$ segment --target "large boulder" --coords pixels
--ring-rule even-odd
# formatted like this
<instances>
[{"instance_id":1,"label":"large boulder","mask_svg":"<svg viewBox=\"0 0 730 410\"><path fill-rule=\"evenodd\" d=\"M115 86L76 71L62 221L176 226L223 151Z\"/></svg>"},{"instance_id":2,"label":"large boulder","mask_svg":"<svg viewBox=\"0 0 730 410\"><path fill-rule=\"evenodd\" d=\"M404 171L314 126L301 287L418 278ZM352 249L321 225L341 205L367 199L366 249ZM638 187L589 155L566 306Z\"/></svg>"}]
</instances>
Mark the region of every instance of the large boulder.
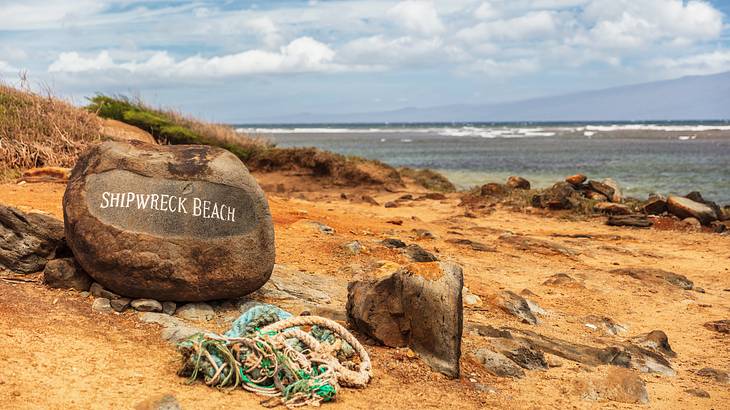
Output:
<instances>
[{"instance_id":1,"label":"large boulder","mask_svg":"<svg viewBox=\"0 0 730 410\"><path fill-rule=\"evenodd\" d=\"M43 270L49 260L55 258L57 253L64 245L64 237L63 222L51 216L36 212L25 213L15 208L0 205L0 269L6 269L19 274L35 273Z\"/></svg>"},{"instance_id":2,"label":"large boulder","mask_svg":"<svg viewBox=\"0 0 730 410\"><path fill-rule=\"evenodd\" d=\"M681 219L692 217L700 221L702 225L709 225L709 223L718 219L714 210L709 206L699 202L694 201L688 198L674 195L670 195L667 200L667 207L669 212Z\"/></svg>"},{"instance_id":3,"label":"large boulder","mask_svg":"<svg viewBox=\"0 0 730 410\"><path fill-rule=\"evenodd\" d=\"M63 201L67 241L78 262L90 276L106 288L128 297L180 301L197 301L238 297L257 290L268 280L274 265L274 232L268 205L261 189L240 160L230 152L210 146L159 146L132 141L128 143L107 141L92 148L80 157L72 173Z\"/></svg>"},{"instance_id":4,"label":"large boulder","mask_svg":"<svg viewBox=\"0 0 730 410\"><path fill-rule=\"evenodd\" d=\"M348 284L347 314L349 322L359 331L388 346L395 347L410 346L433 369L454 378L459 376L459 361L461 354L461 343L463 324L463 309L462 300L463 278L462 269L456 264L444 262L414 263L390 275L376 279L357 281Z\"/></svg>"}]
</instances>

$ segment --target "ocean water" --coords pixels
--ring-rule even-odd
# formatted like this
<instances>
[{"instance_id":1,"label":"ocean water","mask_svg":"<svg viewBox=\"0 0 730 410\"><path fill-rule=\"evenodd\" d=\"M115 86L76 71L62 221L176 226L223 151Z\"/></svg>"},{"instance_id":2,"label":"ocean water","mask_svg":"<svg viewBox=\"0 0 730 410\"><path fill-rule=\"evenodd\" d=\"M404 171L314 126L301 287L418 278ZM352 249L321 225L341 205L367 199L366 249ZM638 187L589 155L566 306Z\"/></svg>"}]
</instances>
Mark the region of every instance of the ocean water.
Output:
<instances>
[{"instance_id":1,"label":"ocean water","mask_svg":"<svg viewBox=\"0 0 730 410\"><path fill-rule=\"evenodd\" d=\"M312 146L348 155L355 155L383 161L391 165L433 169L443 173L461 189L490 182L503 182L509 175L520 175L530 180L535 187L544 187L580 171L592 179L613 178L620 184L627 195L643 199L652 192L685 194L694 190L700 191L704 197L725 204L730 204L730 122L663 122L659 123L524 124L398 124L276 125L236 126L239 131L269 138L281 147Z\"/></svg>"}]
</instances>

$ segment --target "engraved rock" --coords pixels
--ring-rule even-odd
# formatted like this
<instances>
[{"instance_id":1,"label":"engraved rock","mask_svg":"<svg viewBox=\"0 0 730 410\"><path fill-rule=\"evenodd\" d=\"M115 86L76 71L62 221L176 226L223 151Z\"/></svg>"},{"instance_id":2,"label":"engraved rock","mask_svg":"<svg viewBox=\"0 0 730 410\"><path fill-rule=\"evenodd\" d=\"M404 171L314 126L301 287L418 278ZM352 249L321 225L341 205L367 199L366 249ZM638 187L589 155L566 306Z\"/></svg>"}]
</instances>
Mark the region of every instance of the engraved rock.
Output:
<instances>
[{"instance_id":1,"label":"engraved rock","mask_svg":"<svg viewBox=\"0 0 730 410\"><path fill-rule=\"evenodd\" d=\"M269 279L274 263L274 232L268 205L261 189L239 159L228 151L208 146L158 146L136 142L126 143L108 141L93 147L80 158L72 173L64 198L65 231L68 243L78 262L90 276L106 288L123 296L178 301L199 301L239 297L259 289Z\"/></svg>"}]
</instances>

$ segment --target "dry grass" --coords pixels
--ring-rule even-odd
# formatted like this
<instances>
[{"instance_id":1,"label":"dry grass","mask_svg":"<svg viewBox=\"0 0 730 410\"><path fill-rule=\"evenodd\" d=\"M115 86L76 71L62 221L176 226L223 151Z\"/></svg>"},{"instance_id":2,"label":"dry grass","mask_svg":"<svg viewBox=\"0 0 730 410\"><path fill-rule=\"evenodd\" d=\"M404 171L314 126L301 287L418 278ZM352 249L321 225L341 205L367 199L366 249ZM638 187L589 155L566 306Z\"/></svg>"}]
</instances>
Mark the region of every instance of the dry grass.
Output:
<instances>
[{"instance_id":1,"label":"dry grass","mask_svg":"<svg viewBox=\"0 0 730 410\"><path fill-rule=\"evenodd\" d=\"M0 83L0 180L16 177L21 170L36 167L51 166L72 167L78 155L91 143L100 139L100 122L96 116L79 109L50 95L42 95L31 92L27 87L16 88Z\"/></svg>"}]
</instances>

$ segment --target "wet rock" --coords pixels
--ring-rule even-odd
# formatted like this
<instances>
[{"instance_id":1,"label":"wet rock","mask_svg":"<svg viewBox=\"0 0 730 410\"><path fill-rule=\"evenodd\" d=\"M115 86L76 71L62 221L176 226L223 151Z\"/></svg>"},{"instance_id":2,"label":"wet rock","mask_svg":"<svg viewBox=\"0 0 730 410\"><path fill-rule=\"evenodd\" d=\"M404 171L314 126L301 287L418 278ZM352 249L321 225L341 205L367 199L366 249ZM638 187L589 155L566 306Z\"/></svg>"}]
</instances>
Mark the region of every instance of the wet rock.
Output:
<instances>
[{"instance_id":1,"label":"wet rock","mask_svg":"<svg viewBox=\"0 0 730 410\"><path fill-rule=\"evenodd\" d=\"M689 389L686 389L685 392L693 396L703 398L710 398L710 396L708 392L704 390L700 389L693 388Z\"/></svg>"},{"instance_id":2,"label":"wet rock","mask_svg":"<svg viewBox=\"0 0 730 410\"><path fill-rule=\"evenodd\" d=\"M110 300L110 304L113 310L120 313L127 309L130 305L131 303L131 299L127 298L116 298L118 299L114 299Z\"/></svg>"},{"instance_id":3,"label":"wet rock","mask_svg":"<svg viewBox=\"0 0 730 410\"><path fill-rule=\"evenodd\" d=\"M525 323L535 325L539 322L531 310L527 301L522 297L511 291L502 291L496 299L496 304L505 311L521 319Z\"/></svg>"},{"instance_id":4,"label":"wet rock","mask_svg":"<svg viewBox=\"0 0 730 410\"><path fill-rule=\"evenodd\" d=\"M120 298L121 296L114 293L105 289L98 283L95 282L90 286L89 291L93 297L100 297L112 300Z\"/></svg>"},{"instance_id":5,"label":"wet rock","mask_svg":"<svg viewBox=\"0 0 730 410\"><path fill-rule=\"evenodd\" d=\"M380 242L386 247L389 248L404 248L406 247L406 243L399 239L395 238L387 238Z\"/></svg>"},{"instance_id":6,"label":"wet rock","mask_svg":"<svg viewBox=\"0 0 730 410\"><path fill-rule=\"evenodd\" d=\"M92 310L99 312L106 313L112 312L112 308L110 304L110 300L106 298L95 298L92 304Z\"/></svg>"},{"instance_id":7,"label":"wet rock","mask_svg":"<svg viewBox=\"0 0 730 410\"><path fill-rule=\"evenodd\" d=\"M157 300L151 299L135 299L130 304L132 308L140 312L162 312L162 305Z\"/></svg>"},{"instance_id":8,"label":"wet rock","mask_svg":"<svg viewBox=\"0 0 730 410\"><path fill-rule=\"evenodd\" d=\"M64 245L63 222L51 216L36 212L26 213L11 207L0 205L0 269L6 269L15 273L24 274L39 272L43 270L49 260L55 258L57 253Z\"/></svg>"},{"instance_id":9,"label":"wet rock","mask_svg":"<svg viewBox=\"0 0 730 410\"><path fill-rule=\"evenodd\" d=\"M162 303L162 312L168 315L172 315L176 312L177 305L175 302L167 301Z\"/></svg>"},{"instance_id":10,"label":"wet rock","mask_svg":"<svg viewBox=\"0 0 730 410\"><path fill-rule=\"evenodd\" d=\"M431 262L438 261L438 258L430 252L425 250L420 246L416 244L411 244L406 247L405 250L406 255L412 260L416 262Z\"/></svg>"},{"instance_id":11,"label":"wet rock","mask_svg":"<svg viewBox=\"0 0 730 410\"><path fill-rule=\"evenodd\" d=\"M558 209L571 209L577 206L580 200L579 194L571 184L566 182L559 182L532 198L532 205L539 208Z\"/></svg>"},{"instance_id":12,"label":"wet rock","mask_svg":"<svg viewBox=\"0 0 730 410\"><path fill-rule=\"evenodd\" d=\"M610 201L615 203L619 203L623 201L623 195L619 185L616 181L611 178L607 178L602 181L604 185L609 187L613 189L613 194L608 197Z\"/></svg>"},{"instance_id":13,"label":"wet rock","mask_svg":"<svg viewBox=\"0 0 730 410\"><path fill-rule=\"evenodd\" d=\"M508 192L508 188L501 184L492 182L485 184L480 187L480 195L487 197L500 197L506 195Z\"/></svg>"},{"instance_id":14,"label":"wet rock","mask_svg":"<svg viewBox=\"0 0 730 410\"><path fill-rule=\"evenodd\" d=\"M645 404L649 403L649 398L645 384L638 375L627 369L612 367L607 370L607 374L588 378L584 383L581 394L583 398L589 400L607 400L625 403L636 404Z\"/></svg>"},{"instance_id":15,"label":"wet rock","mask_svg":"<svg viewBox=\"0 0 730 410\"><path fill-rule=\"evenodd\" d=\"M162 395L154 396L143 401L135 405L134 410L182 410L181 406L175 397L171 394L164 394Z\"/></svg>"},{"instance_id":16,"label":"wet rock","mask_svg":"<svg viewBox=\"0 0 730 410\"><path fill-rule=\"evenodd\" d=\"M613 215L608 218L606 224L610 226L623 226L643 228L647 228L652 226L653 222L648 218L644 215L635 214L631 215Z\"/></svg>"},{"instance_id":17,"label":"wet rock","mask_svg":"<svg viewBox=\"0 0 730 410\"><path fill-rule=\"evenodd\" d=\"M525 372L521 367L504 355L484 348L482 348L477 350L474 354L475 359L490 373L498 377L504 377L521 378L525 376Z\"/></svg>"},{"instance_id":18,"label":"wet rock","mask_svg":"<svg viewBox=\"0 0 730 410\"><path fill-rule=\"evenodd\" d=\"M656 352L668 357L676 357L676 353L672 349L669 343L668 337L665 332L659 330L655 330L645 334L638 335L630 339L632 343L643 348Z\"/></svg>"},{"instance_id":19,"label":"wet rock","mask_svg":"<svg viewBox=\"0 0 730 410\"><path fill-rule=\"evenodd\" d=\"M724 320L721 320L706 322L703 326L708 329L719 333L730 334L730 322L729 318Z\"/></svg>"},{"instance_id":20,"label":"wet rock","mask_svg":"<svg viewBox=\"0 0 730 410\"><path fill-rule=\"evenodd\" d=\"M139 317L142 322L159 324L163 327L162 336L163 339L172 343L177 343L197 333L203 333L204 331L199 328L191 326L185 322L175 317L167 315L163 313L148 312L140 313Z\"/></svg>"},{"instance_id":21,"label":"wet rock","mask_svg":"<svg viewBox=\"0 0 730 410\"><path fill-rule=\"evenodd\" d=\"M597 181L593 180L589 180L587 184L592 191L597 192L605 196L610 200L613 198L615 191L612 187L602 182Z\"/></svg>"},{"instance_id":22,"label":"wet rock","mask_svg":"<svg viewBox=\"0 0 730 410\"><path fill-rule=\"evenodd\" d=\"M362 201L371 205L378 206L380 205L372 196L368 195L362 195L361 197Z\"/></svg>"},{"instance_id":23,"label":"wet rock","mask_svg":"<svg viewBox=\"0 0 730 410\"><path fill-rule=\"evenodd\" d=\"M649 197L647 201L643 204L642 209L644 213L651 215L658 215L662 214L667 211L667 203L666 198L660 195L655 195Z\"/></svg>"},{"instance_id":24,"label":"wet rock","mask_svg":"<svg viewBox=\"0 0 730 410\"><path fill-rule=\"evenodd\" d=\"M44 268L43 283L50 287L54 288L75 289L81 291L85 291L90 288L92 281L90 277L78 266L73 258L62 258L49 261Z\"/></svg>"},{"instance_id":25,"label":"wet rock","mask_svg":"<svg viewBox=\"0 0 730 410\"><path fill-rule=\"evenodd\" d=\"M672 195L670 195L667 200L668 211L674 215L681 219L692 217L700 221L702 225L707 225L712 221L717 220L717 216L712 208L702 203L683 197Z\"/></svg>"},{"instance_id":26,"label":"wet rock","mask_svg":"<svg viewBox=\"0 0 730 410\"><path fill-rule=\"evenodd\" d=\"M215 317L215 313L212 307L206 303L188 303L177 309L176 316L188 320L196 322L206 322L211 320Z\"/></svg>"},{"instance_id":27,"label":"wet rock","mask_svg":"<svg viewBox=\"0 0 730 410\"><path fill-rule=\"evenodd\" d=\"M447 239L446 242L455 244L460 245L467 246L473 250L483 252L496 252L496 247L488 246L482 243L463 238L457 238L455 239Z\"/></svg>"},{"instance_id":28,"label":"wet rock","mask_svg":"<svg viewBox=\"0 0 730 410\"><path fill-rule=\"evenodd\" d=\"M580 174L576 174L565 178L565 181L571 184L571 185L578 186L584 183L587 179L586 175Z\"/></svg>"},{"instance_id":29,"label":"wet rock","mask_svg":"<svg viewBox=\"0 0 730 410\"><path fill-rule=\"evenodd\" d=\"M357 255L363 250L363 246L360 242L356 240L356 241L349 242L342 245L342 248L352 255Z\"/></svg>"},{"instance_id":30,"label":"wet rock","mask_svg":"<svg viewBox=\"0 0 730 410\"><path fill-rule=\"evenodd\" d=\"M508 177L506 182L506 186L512 189L518 189L529 190L531 186L529 181L523 177L515 176Z\"/></svg>"},{"instance_id":31,"label":"wet rock","mask_svg":"<svg viewBox=\"0 0 730 410\"><path fill-rule=\"evenodd\" d=\"M719 383L724 384L730 384L730 373L715 368L705 367L694 372L699 376L711 379Z\"/></svg>"},{"instance_id":32,"label":"wet rock","mask_svg":"<svg viewBox=\"0 0 730 410\"><path fill-rule=\"evenodd\" d=\"M93 146L80 157L72 173L63 201L66 239L78 262L90 276L110 290L130 297L188 301L196 301L237 297L250 293L261 287L269 279L274 263L274 231L267 201L262 190L237 156L223 149L205 145L153 145L133 142L129 144L107 141Z\"/></svg>"},{"instance_id":33,"label":"wet rock","mask_svg":"<svg viewBox=\"0 0 730 410\"><path fill-rule=\"evenodd\" d=\"M384 205L385 208L397 208L398 206L398 204L396 202L392 201L387 201L389 202L385 202Z\"/></svg>"},{"instance_id":34,"label":"wet rock","mask_svg":"<svg viewBox=\"0 0 730 410\"><path fill-rule=\"evenodd\" d=\"M463 283L463 274L460 266L450 263L411 264L388 276L373 280L349 282L348 287L347 313L349 322L359 331L379 342L388 346L397 347L409 346L432 368L451 377L458 377L463 317L462 293Z\"/></svg>"},{"instance_id":35,"label":"wet rock","mask_svg":"<svg viewBox=\"0 0 730 410\"><path fill-rule=\"evenodd\" d=\"M595 211L611 215L628 215L632 213L631 209L627 206L619 203L607 202L599 202L594 205L593 210Z\"/></svg>"}]
</instances>

